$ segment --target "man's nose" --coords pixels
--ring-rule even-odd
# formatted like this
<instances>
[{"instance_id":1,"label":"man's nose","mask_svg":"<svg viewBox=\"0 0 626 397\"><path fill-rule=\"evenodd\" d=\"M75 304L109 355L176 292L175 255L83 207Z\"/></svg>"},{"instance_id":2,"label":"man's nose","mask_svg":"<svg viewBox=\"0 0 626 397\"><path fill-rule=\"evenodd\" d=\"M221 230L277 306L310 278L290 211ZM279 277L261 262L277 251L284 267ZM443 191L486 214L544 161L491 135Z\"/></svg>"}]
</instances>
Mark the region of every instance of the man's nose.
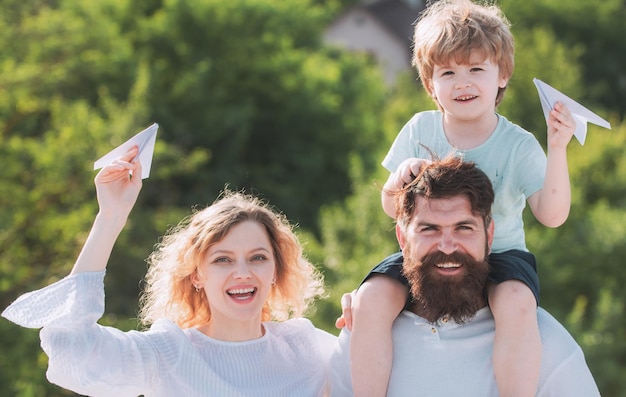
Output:
<instances>
[{"instance_id":1,"label":"man's nose","mask_svg":"<svg viewBox=\"0 0 626 397\"><path fill-rule=\"evenodd\" d=\"M457 245L456 241L454 237L451 233L447 232L443 232L440 238L439 243L437 248L441 252L448 255L451 254L457 250Z\"/></svg>"}]
</instances>

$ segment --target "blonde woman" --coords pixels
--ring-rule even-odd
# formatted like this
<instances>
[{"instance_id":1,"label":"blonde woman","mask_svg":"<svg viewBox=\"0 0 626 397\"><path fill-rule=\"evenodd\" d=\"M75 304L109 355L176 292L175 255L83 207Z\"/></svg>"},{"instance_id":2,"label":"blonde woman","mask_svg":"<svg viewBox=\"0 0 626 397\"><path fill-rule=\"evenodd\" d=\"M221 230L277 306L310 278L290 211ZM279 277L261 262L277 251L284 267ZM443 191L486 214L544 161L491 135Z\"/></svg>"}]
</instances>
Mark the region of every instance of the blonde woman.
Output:
<instances>
[{"instance_id":1,"label":"blonde woman","mask_svg":"<svg viewBox=\"0 0 626 397\"><path fill-rule=\"evenodd\" d=\"M327 363L335 343L335 337L314 327L311 322L301 317L309 302L322 292L321 276L303 256L301 247L286 219L270 209L256 198L239 193L226 193L212 205L191 215L165 236L150 257L140 316L143 323L150 326L149 330L124 332L97 324L104 311L104 293L103 282L107 262L116 239L122 230L141 189L142 180L130 174L141 175L141 164L133 160L139 150L135 147L114 163L103 168L95 179L99 210L88 238L69 276L45 288L23 295L4 311L3 316L24 327L41 328L41 346L49 357L48 380L60 386L89 396L321 396L327 391Z\"/></svg>"}]
</instances>

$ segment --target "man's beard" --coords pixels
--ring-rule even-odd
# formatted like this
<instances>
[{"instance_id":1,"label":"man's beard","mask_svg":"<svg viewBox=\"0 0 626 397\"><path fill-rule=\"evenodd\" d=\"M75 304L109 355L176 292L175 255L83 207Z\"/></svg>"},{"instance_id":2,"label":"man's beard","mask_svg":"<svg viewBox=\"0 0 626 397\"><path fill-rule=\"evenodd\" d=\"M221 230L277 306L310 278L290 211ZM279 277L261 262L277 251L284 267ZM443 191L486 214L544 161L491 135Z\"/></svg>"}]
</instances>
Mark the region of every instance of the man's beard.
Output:
<instances>
[{"instance_id":1,"label":"man's beard","mask_svg":"<svg viewBox=\"0 0 626 397\"><path fill-rule=\"evenodd\" d=\"M484 260L479 262L469 255L457 252L448 255L438 251L424 256L421 262L408 257L404 258L403 271L410 284L412 297L411 309L417 314L432 323L444 317L448 317L458 323L462 323L474 317L477 311L485 306L484 289L490 265ZM439 274L436 265L445 263L457 263L462 265L463 274L447 276Z\"/></svg>"}]
</instances>

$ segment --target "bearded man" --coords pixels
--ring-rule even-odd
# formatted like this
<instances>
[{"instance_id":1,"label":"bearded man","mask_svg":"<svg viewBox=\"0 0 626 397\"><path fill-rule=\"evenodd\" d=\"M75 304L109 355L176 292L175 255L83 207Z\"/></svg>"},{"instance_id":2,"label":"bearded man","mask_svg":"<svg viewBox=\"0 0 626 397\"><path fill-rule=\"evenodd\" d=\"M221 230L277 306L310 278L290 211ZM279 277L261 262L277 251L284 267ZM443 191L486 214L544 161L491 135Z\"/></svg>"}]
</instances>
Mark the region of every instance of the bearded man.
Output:
<instances>
[{"instance_id":1,"label":"bearded man","mask_svg":"<svg viewBox=\"0 0 626 397\"><path fill-rule=\"evenodd\" d=\"M494 230L491 211L494 195L489 178L473 164L453 157L425 165L418 176L400 192L397 200L396 235L403 252L376 267L368 277L380 277L381 268L404 259L402 270L411 290L412 299L393 324L393 361L387 396L487 397L498 396L492 362L492 353L495 325L485 297L485 288L489 266L487 261ZM591 397L600 395L580 347L562 325L543 309L538 308L538 320L542 341L542 358L537 397ZM350 368L350 331L344 327L340 335L336 351L331 361L332 383L332 396L352 396ZM349 326L351 310L344 305L343 317Z\"/></svg>"}]
</instances>

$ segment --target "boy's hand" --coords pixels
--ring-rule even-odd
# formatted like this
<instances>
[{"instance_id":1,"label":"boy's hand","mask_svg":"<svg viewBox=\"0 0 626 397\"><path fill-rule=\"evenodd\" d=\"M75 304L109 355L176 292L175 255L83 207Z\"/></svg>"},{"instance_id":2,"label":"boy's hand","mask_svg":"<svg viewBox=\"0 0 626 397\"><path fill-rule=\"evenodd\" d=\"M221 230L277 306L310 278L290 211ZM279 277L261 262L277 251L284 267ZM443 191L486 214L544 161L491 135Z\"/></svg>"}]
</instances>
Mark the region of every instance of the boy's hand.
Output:
<instances>
[{"instance_id":1,"label":"boy's hand","mask_svg":"<svg viewBox=\"0 0 626 397\"><path fill-rule=\"evenodd\" d=\"M408 158L401 163L391 177L392 181L391 185L395 190L399 190L407 184L413 181L417 175L419 175L421 168L426 164L431 162L425 159L417 158Z\"/></svg>"},{"instance_id":2,"label":"boy's hand","mask_svg":"<svg viewBox=\"0 0 626 397\"><path fill-rule=\"evenodd\" d=\"M355 291L350 292L352 293L344 293L341 299L342 314L336 321L335 326L340 329L345 327L351 331L352 329L352 301L353 295Z\"/></svg>"},{"instance_id":3,"label":"boy's hand","mask_svg":"<svg viewBox=\"0 0 626 397\"><path fill-rule=\"evenodd\" d=\"M571 113L567 107L558 101L550 112L547 122L548 128L548 147L553 148L565 148L570 141L575 131L576 123Z\"/></svg>"},{"instance_id":4,"label":"boy's hand","mask_svg":"<svg viewBox=\"0 0 626 397\"><path fill-rule=\"evenodd\" d=\"M391 173L384 185L382 197L382 207L386 214L393 219L395 219L396 213L394 193L399 191L407 184L413 181L420 172L422 167L426 164L430 163L430 160L418 158L409 158L400 163L395 172Z\"/></svg>"}]
</instances>

